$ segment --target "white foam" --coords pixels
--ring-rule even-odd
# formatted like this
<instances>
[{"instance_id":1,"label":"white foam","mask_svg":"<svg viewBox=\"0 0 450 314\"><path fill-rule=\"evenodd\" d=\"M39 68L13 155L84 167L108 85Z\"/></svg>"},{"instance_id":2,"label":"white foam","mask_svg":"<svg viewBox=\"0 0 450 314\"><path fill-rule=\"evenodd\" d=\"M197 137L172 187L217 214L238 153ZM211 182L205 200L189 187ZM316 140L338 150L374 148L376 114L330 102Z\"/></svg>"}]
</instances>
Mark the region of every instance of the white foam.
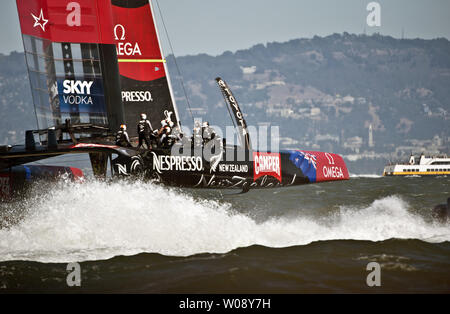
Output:
<instances>
[{"instance_id":1,"label":"white foam","mask_svg":"<svg viewBox=\"0 0 450 314\"><path fill-rule=\"evenodd\" d=\"M318 240L350 239L379 241L392 238L411 238L434 242L450 241L450 232L448 226L428 224L420 217L408 212L408 204L394 196L377 200L366 208L342 207L339 213L319 221L304 217L271 219L259 224L249 217L232 210L231 205L208 200L199 200L175 190L147 183L111 183L90 182L82 184L64 184L43 198L30 201L33 207L30 214L18 224L6 229L0 229L0 260L32 260L44 262L65 262L106 259L119 255L132 255L144 252L151 252L174 256L186 256L199 253L222 253L256 244L272 247L283 247L307 244Z\"/></svg>"}]
</instances>

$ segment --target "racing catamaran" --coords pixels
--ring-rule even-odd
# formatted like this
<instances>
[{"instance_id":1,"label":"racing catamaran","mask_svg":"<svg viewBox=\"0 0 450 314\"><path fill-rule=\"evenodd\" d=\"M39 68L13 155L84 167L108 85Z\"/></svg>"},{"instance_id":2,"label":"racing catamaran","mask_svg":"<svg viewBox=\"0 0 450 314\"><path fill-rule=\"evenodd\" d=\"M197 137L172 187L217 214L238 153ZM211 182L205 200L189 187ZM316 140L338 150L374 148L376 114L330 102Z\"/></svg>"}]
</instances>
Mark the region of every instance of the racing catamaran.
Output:
<instances>
[{"instance_id":1,"label":"racing catamaran","mask_svg":"<svg viewBox=\"0 0 450 314\"><path fill-rule=\"evenodd\" d=\"M162 52L151 0L16 0L19 16L38 129L26 132L25 145L0 147L0 169L3 181L11 185L15 178L18 166L31 162L60 155L85 153L89 154L94 175L100 178L106 177L108 161L116 176L130 176L137 175L158 180L169 185L203 188L237 188L247 191L252 188L279 187L328 181L345 180L349 178L348 171L342 157L336 154L312 151L297 150L274 152L262 152L252 148L246 121L236 99L223 79L215 79L235 122L240 145L228 145L220 138L209 138L208 143L203 142L198 146L190 136L181 134L181 123L175 102L165 59ZM178 134L168 146L155 145L149 150L115 145L114 134L122 124L136 125L140 113L147 113L153 127L158 130L166 120ZM131 138L136 136L135 128L130 128ZM79 171L70 171L79 175Z\"/></svg>"}]
</instances>

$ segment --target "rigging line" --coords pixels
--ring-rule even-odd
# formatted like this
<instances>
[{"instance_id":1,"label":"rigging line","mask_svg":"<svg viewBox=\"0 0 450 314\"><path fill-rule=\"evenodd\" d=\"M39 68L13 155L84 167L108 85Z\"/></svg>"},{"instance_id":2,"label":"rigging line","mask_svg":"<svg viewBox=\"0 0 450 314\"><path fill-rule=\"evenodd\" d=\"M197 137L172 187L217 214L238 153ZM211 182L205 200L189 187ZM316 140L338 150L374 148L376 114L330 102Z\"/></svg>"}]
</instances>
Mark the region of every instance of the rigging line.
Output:
<instances>
[{"instance_id":1,"label":"rigging line","mask_svg":"<svg viewBox=\"0 0 450 314\"><path fill-rule=\"evenodd\" d=\"M175 65L176 66L179 77L179 81L182 87L188 106L189 112L194 126L195 123L194 118L192 112L191 106L184 84L182 77L182 75L177 62L172 44L165 23L160 6L158 0L156 0L156 1L161 19L165 32L173 57Z\"/></svg>"}]
</instances>

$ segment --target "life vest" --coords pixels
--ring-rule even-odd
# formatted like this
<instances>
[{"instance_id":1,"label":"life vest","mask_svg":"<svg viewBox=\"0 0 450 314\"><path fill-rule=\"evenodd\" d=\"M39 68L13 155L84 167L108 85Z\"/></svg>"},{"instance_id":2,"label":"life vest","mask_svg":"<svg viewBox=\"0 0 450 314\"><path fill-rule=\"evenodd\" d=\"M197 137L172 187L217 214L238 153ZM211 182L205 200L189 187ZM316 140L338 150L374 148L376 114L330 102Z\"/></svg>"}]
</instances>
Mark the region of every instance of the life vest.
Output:
<instances>
[{"instance_id":1,"label":"life vest","mask_svg":"<svg viewBox=\"0 0 450 314\"><path fill-rule=\"evenodd\" d=\"M150 121L147 119L139 121L138 126L138 134L145 134L147 135L151 133L152 131L152 127Z\"/></svg>"}]
</instances>

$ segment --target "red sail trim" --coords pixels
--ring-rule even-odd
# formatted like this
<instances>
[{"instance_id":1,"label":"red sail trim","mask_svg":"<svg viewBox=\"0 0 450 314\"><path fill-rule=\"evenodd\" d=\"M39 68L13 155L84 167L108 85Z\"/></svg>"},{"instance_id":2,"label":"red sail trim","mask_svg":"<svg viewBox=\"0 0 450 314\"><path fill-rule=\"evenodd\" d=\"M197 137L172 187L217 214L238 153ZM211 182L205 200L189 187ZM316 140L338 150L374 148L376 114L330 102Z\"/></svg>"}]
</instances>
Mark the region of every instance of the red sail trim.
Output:
<instances>
[{"instance_id":1,"label":"red sail trim","mask_svg":"<svg viewBox=\"0 0 450 314\"><path fill-rule=\"evenodd\" d=\"M22 33L28 35L37 37L55 42L90 43L113 44L114 40L112 32L113 27L112 12L112 6L109 0L99 0L95 1L89 0L16 0L17 4ZM71 2L80 4L80 26L70 26L68 23L68 17L74 10L68 10L68 6ZM38 22L33 16L38 17Z\"/></svg>"},{"instance_id":2,"label":"red sail trim","mask_svg":"<svg viewBox=\"0 0 450 314\"><path fill-rule=\"evenodd\" d=\"M113 34L115 41L119 63L119 67L121 75L134 80L143 81L152 81L166 76L166 74L160 47L149 3L145 5L137 8L125 8L112 5L114 16Z\"/></svg>"}]
</instances>

